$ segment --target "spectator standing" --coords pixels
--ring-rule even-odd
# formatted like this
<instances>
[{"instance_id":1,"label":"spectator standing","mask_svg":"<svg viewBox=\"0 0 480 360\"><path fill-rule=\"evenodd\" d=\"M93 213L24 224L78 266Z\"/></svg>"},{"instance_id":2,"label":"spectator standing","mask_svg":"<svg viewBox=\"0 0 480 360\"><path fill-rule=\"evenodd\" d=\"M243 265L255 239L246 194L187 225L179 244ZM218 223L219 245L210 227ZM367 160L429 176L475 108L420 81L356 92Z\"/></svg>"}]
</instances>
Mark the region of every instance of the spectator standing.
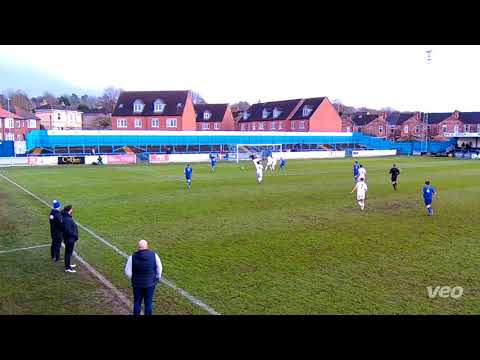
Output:
<instances>
[{"instance_id":1,"label":"spectator standing","mask_svg":"<svg viewBox=\"0 0 480 360\"><path fill-rule=\"evenodd\" d=\"M144 315L152 315L153 311L153 298L156 284L160 281L162 273L162 264L158 255L154 252L148 249L148 242L145 240L140 240L137 247L139 249L128 258L125 268L125 273L131 281L133 290L134 300L133 315L140 315L142 303L143 301L145 305Z\"/></svg>"},{"instance_id":2,"label":"spectator standing","mask_svg":"<svg viewBox=\"0 0 480 360\"><path fill-rule=\"evenodd\" d=\"M52 209L49 215L49 219L51 236L52 241L51 248L51 257L53 261L58 262L60 259L60 251L61 245L63 238L63 232L62 215L60 211L61 202L57 200L53 200L52 205Z\"/></svg>"},{"instance_id":3,"label":"spectator standing","mask_svg":"<svg viewBox=\"0 0 480 360\"><path fill-rule=\"evenodd\" d=\"M77 271L73 269L77 266L75 264L71 264L71 257L73 253L75 244L78 239L78 229L76 224L73 219L73 208L70 204L64 208L62 212L63 222L63 238L65 245L65 272L71 273L75 273Z\"/></svg>"}]
</instances>

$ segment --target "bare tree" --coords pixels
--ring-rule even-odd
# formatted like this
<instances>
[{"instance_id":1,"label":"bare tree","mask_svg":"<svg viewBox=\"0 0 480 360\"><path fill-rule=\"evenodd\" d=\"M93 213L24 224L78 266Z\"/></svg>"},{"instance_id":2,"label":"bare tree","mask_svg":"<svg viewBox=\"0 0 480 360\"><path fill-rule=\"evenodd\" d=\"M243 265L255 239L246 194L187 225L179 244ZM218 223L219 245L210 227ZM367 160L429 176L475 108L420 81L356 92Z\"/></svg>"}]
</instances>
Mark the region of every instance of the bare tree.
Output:
<instances>
[{"instance_id":1,"label":"bare tree","mask_svg":"<svg viewBox=\"0 0 480 360\"><path fill-rule=\"evenodd\" d=\"M111 127L111 117L107 116L104 116L97 118L97 128L102 129L110 129Z\"/></svg>"},{"instance_id":2,"label":"bare tree","mask_svg":"<svg viewBox=\"0 0 480 360\"><path fill-rule=\"evenodd\" d=\"M99 102L102 107L109 113L112 113L114 109L120 95L123 90L112 86L105 89L103 95L100 97Z\"/></svg>"},{"instance_id":3,"label":"bare tree","mask_svg":"<svg viewBox=\"0 0 480 360\"><path fill-rule=\"evenodd\" d=\"M11 99L11 104L16 107L29 111L33 110L33 105L28 96L25 92L21 90L17 90L13 95Z\"/></svg>"},{"instance_id":4,"label":"bare tree","mask_svg":"<svg viewBox=\"0 0 480 360\"><path fill-rule=\"evenodd\" d=\"M47 91L45 91L42 96L42 100L46 101L49 105L58 105L57 100L57 98L51 93Z\"/></svg>"}]
</instances>

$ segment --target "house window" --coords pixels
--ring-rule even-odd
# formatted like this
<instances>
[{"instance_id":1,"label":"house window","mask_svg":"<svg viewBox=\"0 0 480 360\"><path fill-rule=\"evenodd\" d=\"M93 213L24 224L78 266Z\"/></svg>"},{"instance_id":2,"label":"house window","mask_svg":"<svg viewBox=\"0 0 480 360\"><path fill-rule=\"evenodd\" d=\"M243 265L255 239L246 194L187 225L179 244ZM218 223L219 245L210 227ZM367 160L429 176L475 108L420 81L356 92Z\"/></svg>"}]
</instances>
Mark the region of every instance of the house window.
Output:
<instances>
[{"instance_id":1,"label":"house window","mask_svg":"<svg viewBox=\"0 0 480 360\"><path fill-rule=\"evenodd\" d=\"M244 112L243 115L243 119L246 120L249 118L250 114L248 112Z\"/></svg>"},{"instance_id":2,"label":"house window","mask_svg":"<svg viewBox=\"0 0 480 360\"><path fill-rule=\"evenodd\" d=\"M459 129L459 127L460 126L456 125L454 127L454 132L457 133L458 133Z\"/></svg>"},{"instance_id":3,"label":"house window","mask_svg":"<svg viewBox=\"0 0 480 360\"><path fill-rule=\"evenodd\" d=\"M431 125L427 125L427 131L430 132L431 130Z\"/></svg>"},{"instance_id":4,"label":"house window","mask_svg":"<svg viewBox=\"0 0 480 360\"><path fill-rule=\"evenodd\" d=\"M21 126L21 124L19 120L16 120L15 122L15 126L16 128L20 128Z\"/></svg>"},{"instance_id":5,"label":"house window","mask_svg":"<svg viewBox=\"0 0 480 360\"><path fill-rule=\"evenodd\" d=\"M220 123L216 122L215 124L214 122L214 129L216 130L220 129Z\"/></svg>"},{"instance_id":6,"label":"house window","mask_svg":"<svg viewBox=\"0 0 480 360\"><path fill-rule=\"evenodd\" d=\"M304 121L300 121L299 125L299 129L305 129L305 122Z\"/></svg>"},{"instance_id":7,"label":"house window","mask_svg":"<svg viewBox=\"0 0 480 360\"><path fill-rule=\"evenodd\" d=\"M241 124L241 131L245 131L245 124Z\"/></svg>"},{"instance_id":8,"label":"house window","mask_svg":"<svg viewBox=\"0 0 480 360\"><path fill-rule=\"evenodd\" d=\"M203 119L205 120L209 120L210 119L212 114L208 111L204 111L203 115Z\"/></svg>"},{"instance_id":9,"label":"house window","mask_svg":"<svg viewBox=\"0 0 480 360\"><path fill-rule=\"evenodd\" d=\"M279 124L278 129L281 130L283 129L283 122L279 122Z\"/></svg>"},{"instance_id":10,"label":"house window","mask_svg":"<svg viewBox=\"0 0 480 360\"><path fill-rule=\"evenodd\" d=\"M468 124L464 125L464 132L470 132L470 126L471 125Z\"/></svg>"},{"instance_id":11,"label":"house window","mask_svg":"<svg viewBox=\"0 0 480 360\"><path fill-rule=\"evenodd\" d=\"M295 128L295 121L292 121L291 124L291 129L294 130Z\"/></svg>"},{"instance_id":12,"label":"house window","mask_svg":"<svg viewBox=\"0 0 480 360\"><path fill-rule=\"evenodd\" d=\"M277 109L279 108L274 108L273 113L273 118L278 118L280 115L281 114L281 110Z\"/></svg>"},{"instance_id":13,"label":"house window","mask_svg":"<svg viewBox=\"0 0 480 360\"><path fill-rule=\"evenodd\" d=\"M408 133L409 132L409 128L408 125L405 125L404 128L404 133Z\"/></svg>"},{"instance_id":14,"label":"house window","mask_svg":"<svg viewBox=\"0 0 480 360\"><path fill-rule=\"evenodd\" d=\"M273 121L270 125L270 129L273 130L275 130L276 126L276 123L274 122Z\"/></svg>"},{"instance_id":15,"label":"house window","mask_svg":"<svg viewBox=\"0 0 480 360\"><path fill-rule=\"evenodd\" d=\"M268 118L268 117L270 113L267 109L263 109L262 114L262 118L264 119Z\"/></svg>"},{"instance_id":16,"label":"house window","mask_svg":"<svg viewBox=\"0 0 480 360\"><path fill-rule=\"evenodd\" d=\"M6 118L5 121L5 128L13 128L14 126L14 120L11 118Z\"/></svg>"},{"instance_id":17,"label":"house window","mask_svg":"<svg viewBox=\"0 0 480 360\"><path fill-rule=\"evenodd\" d=\"M477 127L477 132L480 132L480 124L478 124Z\"/></svg>"},{"instance_id":18,"label":"house window","mask_svg":"<svg viewBox=\"0 0 480 360\"><path fill-rule=\"evenodd\" d=\"M209 123L202 123L202 129L204 130L208 130L209 128Z\"/></svg>"},{"instance_id":19,"label":"house window","mask_svg":"<svg viewBox=\"0 0 480 360\"><path fill-rule=\"evenodd\" d=\"M447 133L448 130L447 125L443 125L442 127L442 131L443 133Z\"/></svg>"},{"instance_id":20,"label":"house window","mask_svg":"<svg viewBox=\"0 0 480 360\"><path fill-rule=\"evenodd\" d=\"M384 126L379 126L379 130L378 128L379 132L379 133L383 133L384 128L382 127Z\"/></svg>"},{"instance_id":21,"label":"house window","mask_svg":"<svg viewBox=\"0 0 480 360\"><path fill-rule=\"evenodd\" d=\"M259 124L259 130L264 130L265 122L264 124L263 122Z\"/></svg>"},{"instance_id":22,"label":"house window","mask_svg":"<svg viewBox=\"0 0 480 360\"><path fill-rule=\"evenodd\" d=\"M135 119L135 128L142 128L142 120L140 119Z\"/></svg>"},{"instance_id":23,"label":"house window","mask_svg":"<svg viewBox=\"0 0 480 360\"><path fill-rule=\"evenodd\" d=\"M159 128L160 126L160 119L155 119L155 118L151 120L151 127L154 128Z\"/></svg>"},{"instance_id":24,"label":"house window","mask_svg":"<svg viewBox=\"0 0 480 360\"><path fill-rule=\"evenodd\" d=\"M5 140L8 141L14 141L14 134L12 133L7 133L6 136Z\"/></svg>"},{"instance_id":25,"label":"house window","mask_svg":"<svg viewBox=\"0 0 480 360\"><path fill-rule=\"evenodd\" d=\"M139 113L143 111L144 104L143 103L141 100L136 100L133 105L133 111Z\"/></svg>"},{"instance_id":26,"label":"house window","mask_svg":"<svg viewBox=\"0 0 480 360\"><path fill-rule=\"evenodd\" d=\"M22 135L17 135L17 141L22 141L23 140Z\"/></svg>"},{"instance_id":27,"label":"house window","mask_svg":"<svg viewBox=\"0 0 480 360\"><path fill-rule=\"evenodd\" d=\"M163 112L166 105L162 100L158 99L154 102L154 112Z\"/></svg>"},{"instance_id":28,"label":"house window","mask_svg":"<svg viewBox=\"0 0 480 360\"><path fill-rule=\"evenodd\" d=\"M174 119L167 119L166 122L166 126L171 128L173 127L177 127L177 119L173 118Z\"/></svg>"},{"instance_id":29,"label":"house window","mask_svg":"<svg viewBox=\"0 0 480 360\"><path fill-rule=\"evenodd\" d=\"M395 131L395 126L391 126L390 129L390 133L392 133L392 135Z\"/></svg>"},{"instance_id":30,"label":"house window","mask_svg":"<svg viewBox=\"0 0 480 360\"><path fill-rule=\"evenodd\" d=\"M310 114L312 110L312 108L311 107L306 105L306 106L303 107L303 113L302 111L303 117L308 117Z\"/></svg>"},{"instance_id":31,"label":"house window","mask_svg":"<svg viewBox=\"0 0 480 360\"><path fill-rule=\"evenodd\" d=\"M30 119L29 121L28 119L28 128L36 128L36 120L34 120Z\"/></svg>"},{"instance_id":32,"label":"house window","mask_svg":"<svg viewBox=\"0 0 480 360\"><path fill-rule=\"evenodd\" d=\"M126 119L117 119L117 128L127 128L128 124Z\"/></svg>"},{"instance_id":33,"label":"house window","mask_svg":"<svg viewBox=\"0 0 480 360\"><path fill-rule=\"evenodd\" d=\"M417 134L420 133L421 130L420 125L416 125L416 130L415 130Z\"/></svg>"},{"instance_id":34,"label":"house window","mask_svg":"<svg viewBox=\"0 0 480 360\"><path fill-rule=\"evenodd\" d=\"M251 130L256 130L256 123L252 123L251 126Z\"/></svg>"},{"instance_id":35,"label":"house window","mask_svg":"<svg viewBox=\"0 0 480 360\"><path fill-rule=\"evenodd\" d=\"M0 131L0 140L3 140L3 135ZM1 120L0 119L0 121L1 121Z\"/></svg>"},{"instance_id":36,"label":"house window","mask_svg":"<svg viewBox=\"0 0 480 360\"><path fill-rule=\"evenodd\" d=\"M348 126L346 129L346 132L351 132L351 127Z\"/></svg>"},{"instance_id":37,"label":"house window","mask_svg":"<svg viewBox=\"0 0 480 360\"><path fill-rule=\"evenodd\" d=\"M57 113L57 119L60 120L61 120L61 113Z\"/></svg>"}]
</instances>

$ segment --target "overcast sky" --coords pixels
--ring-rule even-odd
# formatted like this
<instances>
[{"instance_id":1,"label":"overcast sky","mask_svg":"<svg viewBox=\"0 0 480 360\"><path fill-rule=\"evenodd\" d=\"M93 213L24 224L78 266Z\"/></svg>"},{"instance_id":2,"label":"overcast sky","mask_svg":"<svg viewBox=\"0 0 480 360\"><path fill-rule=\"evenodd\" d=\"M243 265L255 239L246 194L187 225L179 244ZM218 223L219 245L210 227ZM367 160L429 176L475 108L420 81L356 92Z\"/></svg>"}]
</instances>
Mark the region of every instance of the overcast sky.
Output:
<instances>
[{"instance_id":1,"label":"overcast sky","mask_svg":"<svg viewBox=\"0 0 480 360\"><path fill-rule=\"evenodd\" d=\"M389 106L399 110L454 111L480 111L480 99L478 88L480 81L480 46L236 46L95 46L0 46L0 68L6 76L0 70L0 89L11 88L25 88L31 96L38 95L44 87L58 95L80 89L99 93L104 88L110 85L128 90L195 90L209 103L247 101L251 103L307 97L327 96L331 101L338 99L350 106L378 108ZM432 63L426 66L426 49L432 49Z\"/></svg>"}]
</instances>

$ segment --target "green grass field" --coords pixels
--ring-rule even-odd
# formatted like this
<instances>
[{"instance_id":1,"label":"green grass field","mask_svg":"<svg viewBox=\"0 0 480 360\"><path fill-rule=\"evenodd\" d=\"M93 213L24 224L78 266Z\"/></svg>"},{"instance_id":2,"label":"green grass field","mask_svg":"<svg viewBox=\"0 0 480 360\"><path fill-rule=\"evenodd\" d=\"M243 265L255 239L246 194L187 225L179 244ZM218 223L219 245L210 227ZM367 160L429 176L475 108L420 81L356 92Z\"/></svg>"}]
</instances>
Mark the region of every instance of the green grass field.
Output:
<instances>
[{"instance_id":1,"label":"green grass field","mask_svg":"<svg viewBox=\"0 0 480 360\"><path fill-rule=\"evenodd\" d=\"M366 212L362 213L356 204L351 171L352 159L288 161L286 173L266 173L263 184L257 185L253 164L244 162L245 170L233 163L219 163L215 174L209 173L209 164L194 164L192 190L187 193L183 179L183 165L87 166L0 169L1 173L48 201L58 197L64 205L73 203L77 220L125 252L131 253L140 237L146 239L162 259L165 277L223 314L477 314L480 310L480 290L478 283L480 256L479 186L480 162L437 158L398 157L361 159L368 172L367 179L369 188ZM48 247L18 253L0 254L0 313L124 313L87 272L80 267L78 274L64 274L62 267L50 263ZM49 243L48 208L0 177L1 250ZM125 259L81 229L77 247L80 255L131 298L131 291L123 270ZM206 314L201 309L164 284L156 290L155 314ZM427 218L421 195L424 179L430 179L439 192L434 204L435 215ZM427 297L427 286L463 286L463 296L458 299ZM394 192L389 182L388 171L394 161L400 167L399 192ZM47 278L58 285L54 292L49 291Z\"/></svg>"}]
</instances>

